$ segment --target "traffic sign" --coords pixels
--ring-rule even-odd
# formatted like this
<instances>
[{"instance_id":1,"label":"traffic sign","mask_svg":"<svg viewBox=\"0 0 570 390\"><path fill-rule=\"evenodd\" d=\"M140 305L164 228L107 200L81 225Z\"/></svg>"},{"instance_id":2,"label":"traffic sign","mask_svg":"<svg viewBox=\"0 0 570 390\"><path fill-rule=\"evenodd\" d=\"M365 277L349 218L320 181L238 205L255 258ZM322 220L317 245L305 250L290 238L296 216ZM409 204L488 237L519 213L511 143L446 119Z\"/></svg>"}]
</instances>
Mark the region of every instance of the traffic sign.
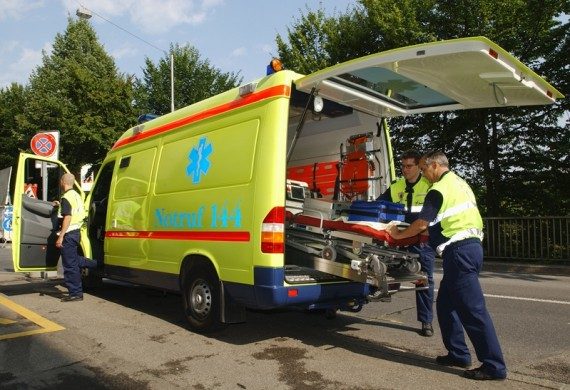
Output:
<instances>
[{"instance_id":1,"label":"traffic sign","mask_svg":"<svg viewBox=\"0 0 570 390\"><path fill-rule=\"evenodd\" d=\"M53 156L56 152L57 148L57 142L55 137L50 133L38 133L32 137L30 144L32 150L34 154L44 157L49 157Z\"/></svg>"}]
</instances>

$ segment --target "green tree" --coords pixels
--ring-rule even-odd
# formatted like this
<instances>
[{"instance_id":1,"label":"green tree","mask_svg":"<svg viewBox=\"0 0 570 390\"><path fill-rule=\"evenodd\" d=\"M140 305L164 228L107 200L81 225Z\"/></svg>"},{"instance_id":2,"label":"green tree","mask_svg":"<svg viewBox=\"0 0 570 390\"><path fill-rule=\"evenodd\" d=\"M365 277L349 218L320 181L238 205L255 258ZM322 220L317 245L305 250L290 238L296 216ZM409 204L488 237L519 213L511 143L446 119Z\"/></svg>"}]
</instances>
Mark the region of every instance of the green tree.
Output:
<instances>
[{"instance_id":1,"label":"green tree","mask_svg":"<svg viewBox=\"0 0 570 390\"><path fill-rule=\"evenodd\" d=\"M18 124L24 135L28 139L36 132L43 130L60 130L60 159L68 164L71 170L78 173L81 164L101 162L107 152L119 135L137 121L131 104L133 96L131 77L119 74L112 58L105 51L88 21L69 19L66 31L62 34L57 34L54 41L52 53L43 55L43 64L34 70L30 78L29 94Z\"/></svg>"},{"instance_id":2,"label":"green tree","mask_svg":"<svg viewBox=\"0 0 570 390\"><path fill-rule=\"evenodd\" d=\"M518 57L538 73L550 75L549 81L563 91L568 89L569 59L568 55L569 1L477 0L444 1L426 0L403 0L399 2L384 0L361 0L357 6L342 15L326 18L322 10L310 11L294 23L288 30L288 43L279 34L276 39L280 55L290 68L308 73L323 67L367 54L418 43L469 36L483 35L495 41ZM556 214L569 212L568 153L569 147L568 122L568 98L556 104L542 107L470 110L391 119L396 153L411 148L445 150L455 167L473 183L483 210L487 215L530 214Z\"/></svg>"},{"instance_id":3,"label":"green tree","mask_svg":"<svg viewBox=\"0 0 570 390\"><path fill-rule=\"evenodd\" d=\"M197 49L189 45L181 46L176 44L171 46L170 53L166 54L156 65L149 58L145 58L145 66L142 79L135 80L135 107L139 114L151 113L162 115L171 111L170 54L174 56L174 74L175 108L180 108L202 100L237 86L241 81L239 74L231 73L225 73L211 65L208 60L201 59Z\"/></svg>"},{"instance_id":4,"label":"green tree","mask_svg":"<svg viewBox=\"0 0 570 390\"><path fill-rule=\"evenodd\" d=\"M18 131L19 127L16 118L22 114L22 108L27 100L28 90L23 86L13 82L10 86L0 89L0 140L0 169L11 166L14 166L19 152L25 149L29 144L29 140L25 140L21 133Z\"/></svg>"}]
</instances>

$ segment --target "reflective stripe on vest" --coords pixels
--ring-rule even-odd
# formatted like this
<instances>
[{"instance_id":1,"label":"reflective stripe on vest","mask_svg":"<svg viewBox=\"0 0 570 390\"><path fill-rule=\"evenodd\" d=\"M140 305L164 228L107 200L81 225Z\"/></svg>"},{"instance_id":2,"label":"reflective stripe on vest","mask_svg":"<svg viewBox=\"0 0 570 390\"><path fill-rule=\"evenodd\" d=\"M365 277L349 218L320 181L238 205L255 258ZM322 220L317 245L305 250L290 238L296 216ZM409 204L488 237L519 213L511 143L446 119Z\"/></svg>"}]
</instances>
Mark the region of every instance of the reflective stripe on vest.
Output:
<instances>
[{"instance_id":1,"label":"reflective stripe on vest","mask_svg":"<svg viewBox=\"0 0 570 390\"><path fill-rule=\"evenodd\" d=\"M71 221L67 231L71 231L79 229L83 224L86 215L85 212L82 197L74 190L68 190L63 194L62 198L66 199L70 203L71 209Z\"/></svg>"},{"instance_id":2,"label":"reflective stripe on vest","mask_svg":"<svg viewBox=\"0 0 570 390\"><path fill-rule=\"evenodd\" d=\"M436 248L436 252L441 255L446 247L451 243L474 237L483 240L483 233L482 229L483 225L481 217L477 208L475 197L471 189L467 183L453 172L448 172L437 182L433 184L432 189L442 193L443 201L440 211L435 220L430 223L430 226L441 224L442 231L442 235L449 239Z\"/></svg>"}]
</instances>

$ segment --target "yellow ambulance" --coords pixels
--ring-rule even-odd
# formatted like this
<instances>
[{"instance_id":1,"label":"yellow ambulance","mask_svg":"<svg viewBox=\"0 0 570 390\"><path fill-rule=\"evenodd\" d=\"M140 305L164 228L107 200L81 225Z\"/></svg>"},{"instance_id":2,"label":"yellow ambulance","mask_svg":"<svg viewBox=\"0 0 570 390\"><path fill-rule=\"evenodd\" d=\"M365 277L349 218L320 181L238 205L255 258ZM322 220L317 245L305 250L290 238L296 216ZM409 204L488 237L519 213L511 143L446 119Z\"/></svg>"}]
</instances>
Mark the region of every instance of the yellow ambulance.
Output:
<instances>
[{"instance_id":1,"label":"yellow ambulance","mask_svg":"<svg viewBox=\"0 0 570 390\"><path fill-rule=\"evenodd\" d=\"M194 330L207 330L220 324L244 321L247 308L303 307L308 309L359 310L379 290L387 296L422 278L412 256L398 251L388 239L366 238L351 231L342 231L343 214L354 200L374 201L396 177L386 118L462 109L550 104L563 95L498 45L485 38L475 37L410 46L360 58L304 76L288 70L276 71L260 79L131 128L118 139L103 162L85 204L90 213L83 229L82 251L87 256L104 260L100 276L182 293L185 316ZM22 153L19 163L14 195L13 244L14 269L19 272L55 270L59 255L53 246L58 225L49 201L59 198L58 177L67 169L60 162ZM38 184L38 196L33 199L22 192L26 184Z\"/></svg>"}]
</instances>

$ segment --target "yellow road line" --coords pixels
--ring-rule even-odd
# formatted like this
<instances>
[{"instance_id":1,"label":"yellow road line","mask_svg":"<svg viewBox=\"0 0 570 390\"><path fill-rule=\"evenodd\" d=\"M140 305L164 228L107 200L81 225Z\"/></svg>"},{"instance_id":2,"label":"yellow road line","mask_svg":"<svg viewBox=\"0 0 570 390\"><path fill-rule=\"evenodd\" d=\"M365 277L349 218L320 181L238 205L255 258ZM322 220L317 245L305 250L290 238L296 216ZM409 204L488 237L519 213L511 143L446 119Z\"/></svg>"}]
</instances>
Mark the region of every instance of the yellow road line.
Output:
<instances>
[{"instance_id":1,"label":"yellow road line","mask_svg":"<svg viewBox=\"0 0 570 390\"><path fill-rule=\"evenodd\" d=\"M0 316L0 325L10 325L14 323L16 323L16 321L5 318L1 318Z\"/></svg>"},{"instance_id":2,"label":"yellow road line","mask_svg":"<svg viewBox=\"0 0 570 390\"><path fill-rule=\"evenodd\" d=\"M65 328L51 321L46 319L34 312L26 308L15 303L1 295L0 296L0 304L17 313L38 325L41 329L10 334L0 335L0 340L26 336L31 335L52 332L62 330L66 329Z\"/></svg>"}]
</instances>

